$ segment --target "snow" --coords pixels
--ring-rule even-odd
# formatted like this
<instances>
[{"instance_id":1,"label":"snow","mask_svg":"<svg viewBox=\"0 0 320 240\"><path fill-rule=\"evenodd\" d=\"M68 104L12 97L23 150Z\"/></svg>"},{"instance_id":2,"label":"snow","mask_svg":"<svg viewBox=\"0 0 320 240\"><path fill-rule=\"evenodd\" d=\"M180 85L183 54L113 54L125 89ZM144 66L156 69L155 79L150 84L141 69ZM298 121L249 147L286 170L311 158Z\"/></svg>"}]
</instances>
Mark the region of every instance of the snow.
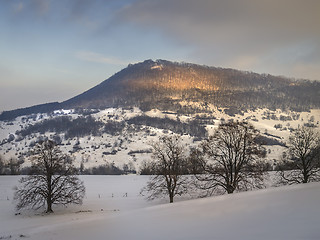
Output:
<instances>
[{"instance_id":1,"label":"snow","mask_svg":"<svg viewBox=\"0 0 320 240\"><path fill-rule=\"evenodd\" d=\"M154 239L180 239L187 240L202 239L217 239L226 240L230 239L245 240L277 240L320 239L319 221L320 215L319 201L320 197L320 183L314 183L266 189L207 198L176 202L172 204L166 204L167 200L158 200L154 202L149 202L139 195L140 190L149 177L133 175L129 176L81 176L87 188L87 195L82 206L71 206L67 208L57 208L53 215L43 215L39 212L26 211L15 216L14 205L11 200L13 192L12 187L17 184L19 177L0 176L0 239L19 239L23 237L42 240L51 239L68 239L72 240L91 239Z\"/></svg>"},{"instance_id":2,"label":"snow","mask_svg":"<svg viewBox=\"0 0 320 240\"><path fill-rule=\"evenodd\" d=\"M155 109L145 112L136 107L131 109L115 108L107 108L91 115L101 122L114 121L122 121L145 114L150 117L165 118L165 117L187 123L200 117L207 118L215 118L206 127L210 136L223 120L227 121L232 118L235 121L241 121L245 119L254 125L262 134L266 133L275 136L280 142L287 142L290 132L290 128L296 128L310 122L315 125L317 130L319 130L320 124L320 109L313 109L309 112L299 112L263 109L249 110L231 117L225 113L225 109L216 107L210 104L206 105L200 102L183 101L180 106L189 105L199 108L203 107L208 110L208 113L199 113L182 115L172 112L165 112ZM63 142L61 148L62 151L71 155L75 160L75 166L79 167L82 161L85 168L90 168L109 163L121 168L126 164L132 163L138 173L142 163L151 159L151 153L146 153L128 154L133 150L139 150L150 149L150 144L166 132L162 129L145 126L135 132L128 132L126 128L120 135L113 136L105 133L100 136L87 136L66 140L63 133L59 134ZM66 115L75 118L81 116L72 109L70 110L63 109L55 112L53 116L46 114L34 114L27 116L21 116L12 121L8 122L0 121L0 154L6 160L11 158L26 159L22 167L31 165L26 157L31 145L41 136L45 135L50 138L56 134L48 132L44 134L36 133L21 139L21 136L15 134L17 130L24 128L29 125L43 120ZM281 159L282 152L288 150L280 145L271 145L266 147L268 153L265 161L276 162ZM195 146L198 142L193 142L193 136L184 136L184 140L188 143L188 147ZM283 121L279 120L281 116L292 117L292 120ZM80 142L79 149L73 153L73 147L78 141ZM15 139L10 142L6 142L10 134L15 135ZM280 124L284 127L277 130L274 126ZM115 155L107 154L114 151ZM267 117L272 115L274 118ZM299 118L293 117L299 115Z\"/></svg>"},{"instance_id":3,"label":"snow","mask_svg":"<svg viewBox=\"0 0 320 240\"><path fill-rule=\"evenodd\" d=\"M74 109L70 109L64 110L66 109L60 109L62 110L58 110L54 111L54 114L66 115L71 114L74 112Z\"/></svg>"},{"instance_id":4,"label":"snow","mask_svg":"<svg viewBox=\"0 0 320 240\"><path fill-rule=\"evenodd\" d=\"M159 65L155 65L150 68L152 70L156 69L161 70L163 69L163 65L161 64Z\"/></svg>"}]
</instances>

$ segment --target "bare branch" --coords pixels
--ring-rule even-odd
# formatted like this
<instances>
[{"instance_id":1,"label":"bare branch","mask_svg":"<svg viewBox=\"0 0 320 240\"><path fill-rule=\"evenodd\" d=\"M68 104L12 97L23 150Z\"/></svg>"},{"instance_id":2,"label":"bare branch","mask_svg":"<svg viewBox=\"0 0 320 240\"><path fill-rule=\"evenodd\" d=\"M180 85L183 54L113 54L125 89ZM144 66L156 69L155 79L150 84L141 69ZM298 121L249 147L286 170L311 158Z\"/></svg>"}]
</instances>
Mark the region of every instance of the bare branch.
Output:
<instances>
[{"instance_id":1,"label":"bare branch","mask_svg":"<svg viewBox=\"0 0 320 240\"><path fill-rule=\"evenodd\" d=\"M240 191L255 188L259 188L263 187L263 174L261 160L264 150L255 140L258 135L258 131L246 122L229 122L220 125L213 135L203 142L199 147L198 153L202 155L199 165L202 169L201 174L195 174L198 181L197 185L200 189L208 190L208 194L216 193L220 194L224 192L232 193L236 190Z\"/></svg>"},{"instance_id":2,"label":"bare branch","mask_svg":"<svg viewBox=\"0 0 320 240\"><path fill-rule=\"evenodd\" d=\"M187 177L182 174L186 174L187 164L187 158L185 155L186 150L184 148L181 142L180 136L176 135L172 136L166 136L160 137L159 141L152 144L153 150L153 155L154 163L153 172L154 176L151 177L146 186L142 189L141 194L147 193L149 201L159 197L168 196L171 203L173 202L174 196L179 195L185 194L187 191L188 181Z\"/></svg>"},{"instance_id":3,"label":"bare branch","mask_svg":"<svg viewBox=\"0 0 320 240\"><path fill-rule=\"evenodd\" d=\"M61 204L66 205L72 203L80 205L85 194L85 187L75 174L75 170L72 164L71 159L61 153L60 149L51 141L46 141L37 144L34 149L31 161L32 163L32 175L27 176L20 179L20 185L16 190L14 198L17 202L17 209L20 209L30 207L34 209L38 209L46 205L47 209L46 212L52 212L52 205L57 204Z\"/></svg>"},{"instance_id":4,"label":"bare branch","mask_svg":"<svg viewBox=\"0 0 320 240\"><path fill-rule=\"evenodd\" d=\"M290 135L289 140L289 149L286 155L289 159L285 159L279 167L279 174L281 177L280 183L284 184L288 184L305 183L316 181L320 181L320 137L319 133L312 128L308 127L302 127L297 129Z\"/></svg>"}]
</instances>

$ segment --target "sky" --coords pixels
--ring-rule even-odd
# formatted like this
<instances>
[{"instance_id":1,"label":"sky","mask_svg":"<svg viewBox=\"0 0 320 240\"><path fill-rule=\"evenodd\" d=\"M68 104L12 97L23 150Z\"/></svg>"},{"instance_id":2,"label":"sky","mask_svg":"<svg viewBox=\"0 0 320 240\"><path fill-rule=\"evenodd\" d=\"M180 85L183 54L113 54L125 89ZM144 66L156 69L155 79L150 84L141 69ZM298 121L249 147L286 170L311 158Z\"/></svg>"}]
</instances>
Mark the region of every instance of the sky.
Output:
<instances>
[{"instance_id":1,"label":"sky","mask_svg":"<svg viewBox=\"0 0 320 240\"><path fill-rule=\"evenodd\" d=\"M189 62L211 66L232 68L260 73L315 80L320 80L320 0L314 0L143 0L0 0L0 112L33 105L56 101L64 101L93 87L130 64L150 59L160 59Z\"/></svg>"}]
</instances>

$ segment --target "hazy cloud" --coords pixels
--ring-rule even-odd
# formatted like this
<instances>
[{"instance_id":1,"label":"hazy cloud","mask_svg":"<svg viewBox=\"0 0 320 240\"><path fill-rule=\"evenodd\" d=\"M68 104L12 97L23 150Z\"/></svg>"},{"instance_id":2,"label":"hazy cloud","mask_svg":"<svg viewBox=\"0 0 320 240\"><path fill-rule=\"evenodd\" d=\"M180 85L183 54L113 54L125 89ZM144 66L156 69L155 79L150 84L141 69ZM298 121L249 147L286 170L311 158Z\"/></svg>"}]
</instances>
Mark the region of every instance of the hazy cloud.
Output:
<instances>
[{"instance_id":1,"label":"hazy cloud","mask_svg":"<svg viewBox=\"0 0 320 240\"><path fill-rule=\"evenodd\" d=\"M32 5L36 10L39 15L45 15L49 10L50 0L33 0L31 4L32 4Z\"/></svg>"},{"instance_id":2,"label":"hazy cloud","mask_svg":"<svg viewBox=\"0 0 320 240\"><path fill-rule=\"evenodd\" d=\"M15 3L13 3L13 8L16 13L23 12L21 11L26 11L37 14L37 15L41 16L45 15L49 11L50 5L50 0L33 0L29 1L23 1Z\"/></svg>"},{"instance_id":3,"label":"hazy cloud","mask_svg":"<svg viewBox=\"0 0 320 240\"><path fill-rule=\"evenodd\" d=\"M82 60L90 62L94 62L99 63L117 65L127 65L128 63L128 62L120 60L116 58L112 57L106 57L101 54L89 51L80 51L76 53L76 57Z\"/></svg>"},{"instance_id":4,"label":"hazy cloud","mask_svg":"<svg viewBox=\"0 0 320 240\"><path fill-rule=\"evenodd\" d=\"M24 6L23 2L17 2L19 3L14 3L13 5L13 9L15 13L18 13L22 11L24 7Z\"/></svg>"},{"instance_id":5,"label":"hazy cloud","mask_svg":"<svg viewBox=\"0 0 320 240\"><path fill-rule=\"evenodd\" d=\"M157 27L169 33L183 41L187 41L210 45L213 43L235 42L244 43L245 40L250 40L248 44L272 46L276 43L280 43L284 44L298 40L312 37L318 40L320 36L320 29L318 25L320 21L320 2L309 0L304 1L298 0L262 0L258 1L246 0L226 0L222 1L214 0L141 0L136 3L127 6L123 9L121 18L148 27L153 28ZM261 40L255 42L251 40Z\"/></svg>"}]
</instances>

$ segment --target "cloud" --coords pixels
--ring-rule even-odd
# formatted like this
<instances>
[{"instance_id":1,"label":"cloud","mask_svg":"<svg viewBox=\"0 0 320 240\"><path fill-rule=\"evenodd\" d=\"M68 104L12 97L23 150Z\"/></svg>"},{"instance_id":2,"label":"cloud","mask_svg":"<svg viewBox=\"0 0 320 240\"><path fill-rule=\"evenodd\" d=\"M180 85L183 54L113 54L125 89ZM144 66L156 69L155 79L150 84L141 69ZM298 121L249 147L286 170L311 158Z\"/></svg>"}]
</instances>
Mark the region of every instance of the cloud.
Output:
<instances>
[{"instance_id":1,"label":"cloud","mask_svg":"<svg viewBox=\"0 0 320 240\"><path fill-rule=\"evenodd\" d=\"M3 7L8 9L9 14L13 15L11 16L13 20L15 20L23 22L27 22L31 19L39 20L39 18L43 19L43 18L48 16L50 12L51 8L51 1L49 0L28 0L24 1L9 1L5 2Z\"/></svg>"},{"instance_id":2,"label":"cloud","mask_svg":"<svg viewBox=\"0 0 320 240\"><path fill-rule=\"evenodd\" d=\"M80 51L76 53L76 56L77 58L85 61L99 63L117 65L127 65L128 63L128 62L120 60L116 58L112 57L106 57L101 54L89 51Z\"/></svg>"},{"instance_id":3,"label":"cloud","mask_svg":"<svg viewBox=\"0 0 320 240\"><path fill-rule=\"evenodd\" d=\"M113 13L123 6L123 2L132 0L65 0L61 1L49 0L27 0L21 1L13 0L4 2L3 8L8 8L10 17L17 23L27 23L46 24L48 28L52 27L57 28L63 28L68 26L69 28L89 30L88 33L92 34L94 32L101 32L103 27L108 23Z\"/></svg>"},{"instance_id":4,"label":"cloud","mask_svg":"<svg viewBox=\"0 0 320 240\"><path fill-rule=\"evenodd\" d=\"M165 32L169 33L183 41L188 41L211 45L212 43L235 42L243 44L246 39L261 40L254 43L258 45L270 45L275 42L282 43L306 37L314 37L319 38L320 34L320 29L317 23L320 23L320 2L308 0L304 1L296 0L279 1L271 0L262 0L258 1L244 0L235 1L231 0L220 1L216 0L141 0L136 3L126 6L122 11L122 19L151 28L159 28ZM251 46L253 41L249 41Z\"/></svg>"},{"instance_id":5,"label":"cloud","mask_svg":"<svg viewBox=\"0 0 320 240\"><path fill-rule=\"evenodd\" d=\"M48 0L33 0L31 4L32 4L32 6L36 11L39 15L43 16L44 15L49 11L50 1Z\"/></svg>"},{"instance_id":6,"label":"cloud","mask_svg":"<svg viewBox=\"0 0 320 240\"><path fill-rule=\"evenodd\" d=\"M287 53L287 46L296 47L300 50L306 49L310 52L319 52L320 48L320 30L319 26L320 18L320 0L261 0L257 1L247 0L200 0L196 1L190 0L140 0L124 7L118 14L117 21L127 23L152 31L160 31L168 37L182 44L186 44L195 49L192 58L197 59L203 59L204 64L219 64L223 65L240 62L236 59L243 59L247 62L235 65L248 67L258 65L265 65L267 70L271 70L267 66L277 59L276 58ZM308 61L320 62L320 55L313 55L313 61L307 54L292 51L289 56L281 60L284 68ZM320 80L320 70L316 70ZM290 58L296 59L294 64ZM250 61L254 58L258 63Z\"/></svg>"},{"instance_id":7,"label":"cloud","mask_svg":"<svg viewBox=\"0 0 320 240\"><path fill-rule=\"evenodd\" d=\"M13 9L16 14L21 12L24 8L24 6L23 2L21 2L13 4Z\"/></svg>"}]
</instances>

